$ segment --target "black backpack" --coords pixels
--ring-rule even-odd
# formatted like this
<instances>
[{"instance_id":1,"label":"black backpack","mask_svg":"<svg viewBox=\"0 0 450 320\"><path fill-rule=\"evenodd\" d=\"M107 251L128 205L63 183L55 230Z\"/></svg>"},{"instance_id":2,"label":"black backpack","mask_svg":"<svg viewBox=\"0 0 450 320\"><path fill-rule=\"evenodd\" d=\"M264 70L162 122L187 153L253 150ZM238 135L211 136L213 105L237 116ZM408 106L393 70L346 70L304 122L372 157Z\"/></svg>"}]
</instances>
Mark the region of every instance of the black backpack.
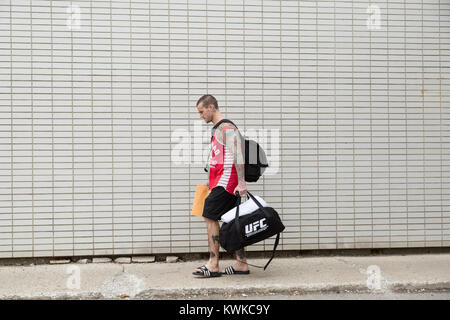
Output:
<instances>
[{"instance_id":1,"label":"black backpack","mask_svg":"<svg viewBox=\"0 0 450 320\"><path fill-rule=\"evenodd\" d=\"M268 166L268 163L265 151L261 147L256 141L243 137L239 132L242 141L246 143L242 144L243 154L245 157L245 182L256 182L263 173ZM230 123L237 127L233 122L227 119L221 119L212 129L212 135L214 134L214 130L222 123ZM204 171L207 172L206 166Z\"/></svg>"},{"instance_id":2,"label":"black backpack","mask_svg":"<svg viewBox=\"0 0 450 320\"><path fill-rule=\"evenodd\" d=\"M237 199L236 206L236 213L235 218L228 223L223 223L219 232L219 240L221 247L225 249L228 253L232 253L240 249L250 245L264 240L276 234L276 237L271 257L264 267L264 271L275 256L275 252L279 242L280 234L285 228L277 212L271 207L263 207L250 192L246 192L258 206L259 208L252 213L241 216L239 216L239 206L241 202L241 198L238 192L236 192ZM249 264L247 264L256 267L261 267Z\"/></svg>"}]
</instances>

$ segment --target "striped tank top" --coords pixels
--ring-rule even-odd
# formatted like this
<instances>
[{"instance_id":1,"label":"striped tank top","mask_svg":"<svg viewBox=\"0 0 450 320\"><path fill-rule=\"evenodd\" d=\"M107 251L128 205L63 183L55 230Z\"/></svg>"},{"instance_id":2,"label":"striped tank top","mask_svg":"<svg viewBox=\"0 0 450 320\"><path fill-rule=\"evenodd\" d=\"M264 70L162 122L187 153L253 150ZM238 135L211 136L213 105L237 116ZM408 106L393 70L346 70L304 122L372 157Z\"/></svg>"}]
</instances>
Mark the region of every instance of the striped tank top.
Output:
<instances>
[{"instance_id":1,"label":"striped tank top","mask_svg":"<svg viewBox=\"0 0 450 320\"><path fill-rule=\"evenodd\" d=\"M231 194L233 194L234 190L238 184L238 177L236 169L234 163L234 158L233 154L226 145L222 144L216 139L216 135L214 135L211 142L211 154L209 166L209 182L210 190L217 186L222 186L227 191ZM217 132L220 134L218 130Z\"/></svg>"}]
</instances>

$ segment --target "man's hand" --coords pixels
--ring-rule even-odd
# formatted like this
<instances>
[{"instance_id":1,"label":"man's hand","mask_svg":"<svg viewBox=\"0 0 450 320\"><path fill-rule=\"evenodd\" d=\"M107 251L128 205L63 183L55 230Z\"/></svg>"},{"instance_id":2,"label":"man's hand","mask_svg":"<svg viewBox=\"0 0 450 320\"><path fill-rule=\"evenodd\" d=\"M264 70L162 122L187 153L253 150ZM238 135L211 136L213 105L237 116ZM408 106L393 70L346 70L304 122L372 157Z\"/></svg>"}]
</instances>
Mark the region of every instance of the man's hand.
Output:
<instances>
[{"instance_id":1,"label":"man's hand","mask_svg":"<svg viewBox=\"0 0 450 320\"><path fill-rule=\"evenodd\" d=\"M237 185L234 191L234 195L238 191L241 196L247 194L247 187L245 181L239 181L238 186Z\"/></svg>"}]
</instances>

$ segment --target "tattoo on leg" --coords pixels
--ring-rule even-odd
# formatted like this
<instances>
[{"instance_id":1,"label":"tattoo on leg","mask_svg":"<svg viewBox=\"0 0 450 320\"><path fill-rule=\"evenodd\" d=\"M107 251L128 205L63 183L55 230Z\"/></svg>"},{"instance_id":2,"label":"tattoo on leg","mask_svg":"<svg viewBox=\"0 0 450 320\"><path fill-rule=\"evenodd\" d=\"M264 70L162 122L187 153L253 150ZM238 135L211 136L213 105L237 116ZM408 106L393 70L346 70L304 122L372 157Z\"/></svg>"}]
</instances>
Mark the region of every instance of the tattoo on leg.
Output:
<instances>
[{"instance_id":1,"label":"tattoo on leg","mask_svg":"<svg viewBox=\"0 0 450 320\"><path fill-rule=\"evenodd\" d=\"M241 259L244 259L245 257L245 253L243 248L236 251L237 256Z\"/></svg>"},{"instance_id":2,"label":"tattoo on leg","mask_svg":"<svg viewBox=\"0 0 450 320\"><path fill-rule=\"evenodd\" d=\"M214 252L210 251L210 258L214 258L215 256Z\"/></svg>"},{"instance_id":3,"label":"tattoo on leg","mask_svg":"<svg viewBox=\"0 0 450 320\"><path fill-rule=\"evenodd\" d=\"M219 235L212 235L212 239L214 243L217 242L219 242Z\"/></svg>"}]
</instances>

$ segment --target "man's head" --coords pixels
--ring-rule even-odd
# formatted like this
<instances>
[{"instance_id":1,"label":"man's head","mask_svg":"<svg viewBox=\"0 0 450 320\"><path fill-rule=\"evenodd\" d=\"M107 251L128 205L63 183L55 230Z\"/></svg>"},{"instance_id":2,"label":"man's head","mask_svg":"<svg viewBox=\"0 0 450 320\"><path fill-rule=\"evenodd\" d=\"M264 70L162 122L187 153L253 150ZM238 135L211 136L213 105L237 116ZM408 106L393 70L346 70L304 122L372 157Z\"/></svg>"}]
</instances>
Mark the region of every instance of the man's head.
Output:
<instances>
[{"instance_id":1,"label":"man's head","mask_svg":"<svg viewBox=\"0 0 450 320\"><path fill-rule=\"evenodd\" d=\"M203 95L197 102L196 106L201 118L207 123L212 122L214 113L218 111L219 110L217 101L214 96L210 95L206 94L208 95Z\"/></svg>"}]
</instances>

